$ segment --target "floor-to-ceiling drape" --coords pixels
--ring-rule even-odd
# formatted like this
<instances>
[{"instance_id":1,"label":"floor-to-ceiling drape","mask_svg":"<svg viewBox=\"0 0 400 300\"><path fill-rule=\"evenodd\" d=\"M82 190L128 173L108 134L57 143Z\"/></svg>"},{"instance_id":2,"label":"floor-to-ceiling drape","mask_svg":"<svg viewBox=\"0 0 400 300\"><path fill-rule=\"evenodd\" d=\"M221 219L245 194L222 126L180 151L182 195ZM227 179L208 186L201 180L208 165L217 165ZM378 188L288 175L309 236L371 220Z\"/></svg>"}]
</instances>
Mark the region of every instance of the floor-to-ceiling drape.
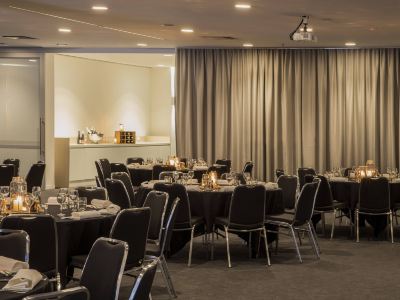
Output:
<instances>
[{"instance_id":1,"label":"floor-to-ceiling drape","mask_svg":"<svg viewBox=\"0 0 400 300\"><path fill-rule=\"evenodd\" d=\"M245 161L252 160L255 164L255 176L260 179L272 179L275 168L282 168L292 174L298 167L305 166L313 167L322 172L333 167L346 167L363 164L368 159L373 159L381 169L399 166L399 95L400 49L359 49L355 50L323 49L178 49L176 59L176 128L177 154L186 157L202 157L211 162L218 158L231 158L234 169L240 170Z\"/></svg>"}]
</instances>

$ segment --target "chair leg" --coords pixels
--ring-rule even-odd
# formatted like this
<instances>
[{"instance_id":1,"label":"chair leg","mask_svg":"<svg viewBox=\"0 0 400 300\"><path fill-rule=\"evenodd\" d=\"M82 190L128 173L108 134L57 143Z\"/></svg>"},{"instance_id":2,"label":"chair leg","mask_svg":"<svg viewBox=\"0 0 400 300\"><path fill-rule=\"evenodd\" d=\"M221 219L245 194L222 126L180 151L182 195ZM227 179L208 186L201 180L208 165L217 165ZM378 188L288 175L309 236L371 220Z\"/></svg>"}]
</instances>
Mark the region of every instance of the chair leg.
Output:
<instances>
[{"instance_id":1,"label":"chair leg","mask_svg":"<svg viewBox=\"0 0 400 300\"><path fill-rule=\"evenodd\" d=\"M230 268L232 267L231 264L230 252L229 243L228 228L225 226L224 226L226 238L227 255L228 263L228 267Z\"/></svg>"},{"instance_id":2,"label":"chair leg","mask_svg":"<svg viewBox=\"0 0 400 300\"><path fill-rule=\"evenodd\" d=\"M279 237L279 233L277 233L275 244L275 252L276 256L278 253L278 249Z\"/></svg>"},{"instance_id":3,"label":"chair leg","mask_svg":"<svg viewBox=\"0 0 400 300\"><path fill-rule=\"evenodd\" d=\"M196 226L193 226L191 230L191 236L190 243L189 254L188 263L188 267L191 267L192 254L193 246L194 231Z\"/></svg>"},{"instance_id":4,"label":"chair leg","mask_svg":"<svg viewBox=\"0 0 400 300\"><path fill-rule=\"evenodd\" d=\"M267 232L265 228L266 227L263 227L263 231L264 237L265 247L267 259L267 266L271 266L269 251L268 247Z\"/></svg>"},{"instance_id":5,"label":"chair leg","mask_svg":"<svg viewBox=\"0 0 400 300\"><path fill-rule=\"evenodd\" d=\"M331 231L331 235L330 239L332 240L334 235L335 224L336 218L336 214L337 210L335 209L334 208L333 214L333 218Z\"/></svg>"},{"instance_id":6,"label":"chair leg","mask_svg":"<svg viewBox=\"0 0 400 300\"><path fill-rule=\"evenodd\" d=\"M391 239L391 243L394 243L393 230L393 216L391 210L390 212L390 216L389 214L390 218L390 225Z\"/></svg>"},{"instance_id":7,"label":"chair leg","mask_svg":"<svg viewBox=\"0 0 400 300\"><path fill-rule=\"evenodd\" d=\"M356 220L356 241L358 244L359 240L359 212L357 208L355 212L356 216L355 214Z\"/></svg>"},{"instance_id":8,"label":"chair leg","mask_svg":"<svg viewBox=\"0 0 400 300\"><path fill-rule=\"evenodd\" d=\"M311 224L309 224L309 225L311 229L311 231L313 235L315 243L317 247L319 253L321 253L321 249L320 249L318 241L316 232L314 226Z\"/></svg>"},{"instance_id":9,"label":"chair leg","mask_svg":"<svg viewBox=\"0 0 400 300\"><path fill-rule=\"evenodd\" d=\"M249 236L248 247L248 251L249 259L251 259L252 255L252 250L251 248L252 244L251 246L252 238L252 232L249 232Z\"/></svg>"},{"instance_id":10,"label":"chair leg","mask_svg":"<svg viewBox=\"0 0 400 300\"><path fill-rule=\"evenodd\" d=\"M323 212L322 211L321 216L322 228L323 232L323 236L325 236L326 232L326 228L325 213Z\"/></svg>"},{"instance_id":11,"label":"chair leg","mask_svg":"<svg viewBox=\"0 0 400 300\"><path fill-rule=\"evenodd\" d=\"M167 289L169 294L171 298L176 298L177 296L170 276L166 261L165 262L165 257L162 255L159 259L159 264L161 271L162 274L166 283Z\"/></svg>"},{"instance_id":12,"label":"chair leg","mask_svg":"<svg viewBox=\"0 0 400 300\"><path fill-rule=\"evenodd\" d=\"M300 262L301 264L302 262L302 260L300 252L297 241L295 233L293 227L290 227L291 232L292 236L295 246L298 258Z\"/></svg>"},{"instance_id":13,"label":"chair leg","mask_svg":"<svg viewBox=\"0 0 400 300\"><path fill-rule=\"evenodd\" d=\"M318 247L314 236L312 230L311 226L308 222L308 228L307 232L311 243L315 253L318 259L320 259L320 256Z\"/></svg>"},{"instance_id":14,"label":"chair leg","mask_svg":"<svg viewBox=\"0 0 400 300\"><path fill-rule=\"evenodd\" d=\"M212 226L211 241L211 260L215 259L214 258L214 239L215 229L215 225Z\"/></svg>"},{"instance_id":15,"label":"chair leg","mask_svg":"<svg viewBox=\"0 0 400 300\"><path fill-rule=\"evenodd\" d=\"M298 230L297 234L299 241L300 246L302 246L302 241L301 236L299 231Z\"/></svg>"}]
</instances>

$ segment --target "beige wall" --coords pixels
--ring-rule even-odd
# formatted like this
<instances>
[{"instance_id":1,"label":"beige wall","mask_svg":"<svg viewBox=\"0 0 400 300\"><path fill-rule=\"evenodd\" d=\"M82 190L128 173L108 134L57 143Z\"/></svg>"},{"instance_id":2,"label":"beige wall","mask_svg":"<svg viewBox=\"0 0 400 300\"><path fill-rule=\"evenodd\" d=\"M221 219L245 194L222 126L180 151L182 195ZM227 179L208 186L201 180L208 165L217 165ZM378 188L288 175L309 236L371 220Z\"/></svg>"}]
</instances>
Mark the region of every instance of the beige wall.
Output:
<instances>
[{"instance_id":1,"label":"beige wall","mask_svg":"<svg viewBox=\"0 0 400 300\"><path fill-rule=\"evenodd\" d=\"M77 131L92 126L107 136L113 136L113 132L118 129L119 123L123 123L126 130L135 130L138 135L148 135L150 120L150 68L130 66L126 65L60 55L55 55L55 137L76 137Z\"/></svg>"}]
</instances>

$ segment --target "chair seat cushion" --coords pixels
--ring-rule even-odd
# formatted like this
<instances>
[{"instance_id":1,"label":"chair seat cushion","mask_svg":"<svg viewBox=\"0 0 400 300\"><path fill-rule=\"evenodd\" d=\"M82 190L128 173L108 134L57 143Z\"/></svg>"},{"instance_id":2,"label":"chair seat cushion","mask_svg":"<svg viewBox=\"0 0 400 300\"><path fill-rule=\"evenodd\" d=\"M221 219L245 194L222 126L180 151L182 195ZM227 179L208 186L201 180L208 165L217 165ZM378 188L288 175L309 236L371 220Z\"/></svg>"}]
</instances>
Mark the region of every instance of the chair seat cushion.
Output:
<instances>
[{"instance_id":1,"label":"chair seat cushion","mask_svg":"<svg viewBox=\"0 0 400 300\"><path fill-rule=\"evenodd\" d=\"M335 209L344 209L345 207L345 203L341 202L334 201L332 204L332 206L320 207L315 207L315 212L319 212L332 211Z\"/></svg>"},{"instance_id":2,"label":"chair seat cushion","mask_svg":"<svg viewBox=\"0 0 400 300\"><path fill-rule=\"evenodd\" d=\"M82 269L86 261L87 257L87 255L74 255L76 256L72 256L70 265L74 267Z\"/></svg>"},{"instance_id":3,"label":"chair seat cushion","mask_svg":"<svg viewBox=\"0 0 400 300\"><path fill-rule=\"evenodd\" d=\"M179 223L175 222L174 227L174 229L191 229L191 227L204 223L204 219L203 217L195 216L191 216L191 224L188 222Z\"/></svg>"},{"instance_id":4,"label":"chair seat cushion","mask_svg":"<svg viewBox=\"0 0 400 300\"><path fill-rule=\"evenodd\" d=\"M288 224L288 225L292 224L293 220L293 216L285 214L280 214L282 215L270 216L271 215L266 216L266 224L281 225L283 225Z\"/></svg>"},{"instance_id":5,"label":"chair seat cushion","mask_svg":"<svg viewBox=\"0 0 400 300\"><path fill-rule=\"evenodd\" d=\"M161 250L160 245L158 245L154 243L149 243L149 241L146 245L146 255L155 256L159 257L161 253L160 252Z\"/></svg>"},{"instance_id":6,"label":"chair seat cushion","mask_svg":"<svg viewBox=\"0 0 400 300\"><path fill-rule=\"evenodd\" d=\"M215 221L215 225L218 227L222 227L226 226L229 228L227 229L246 230L250 230L259 228L263 226L263 224L240 224L230 223L228 218L221 217L217 217Z\"/></svg>"},{"instance_id":7,"label":"chair seat cushion","mask_svg":"<svg viewBox=\"0 0 400 300\"><path fill-rule=\"evenodd\" d=\"M389 209L388 208L382 209L374 209L362 208L358 208L359 211L362 215L362 213L371 214L384 214L389 213Z\"/></svg>"}]
</instances>

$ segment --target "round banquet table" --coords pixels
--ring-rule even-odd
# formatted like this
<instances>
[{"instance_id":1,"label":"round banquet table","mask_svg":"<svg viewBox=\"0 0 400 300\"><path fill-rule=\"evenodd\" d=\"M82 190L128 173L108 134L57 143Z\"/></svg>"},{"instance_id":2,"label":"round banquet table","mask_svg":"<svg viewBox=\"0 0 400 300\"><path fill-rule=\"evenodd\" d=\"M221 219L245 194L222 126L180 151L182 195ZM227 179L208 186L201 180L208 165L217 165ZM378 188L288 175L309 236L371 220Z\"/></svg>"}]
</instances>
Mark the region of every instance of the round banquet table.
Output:
<instances>
[{"instance_id":1,"label":"round banquet table","mask_svg":"<svg viewBox=\"0 0 400 300\"><path fill-rule=\"evenodd\" d=\"M350 181L330 181L333 198L338 201L344 203L347 210L351 210L353 214L356 208L358 203L359 191L360 183L355 181ZM374 236L377 237L383 231L384 231L387 225L387 216L378 216L364 215L360 214L360 226L364 226L366 220L374 229ZM390 200L392 204L396 202L400 202L400 182L390 182ZM354 220L354 214L351 215L352 220Z\"/></svg>"},{"instance_id":2,"label":"round banquet table","mask_svg":"<svg viewBox=\"0 0 400 300\"><path fill-rule=\"evenodd\" d=\"M199 233L210 232L215 221L216 217L227 217L229 212L229 207L234 187L232 186L222 186L220 190L214 191L205 191L200 189L198 185L187 185L186 187L189 199L191 214L194 216L204 217L206 226L207 227L199 229ZM266 189L266 215L279 214L284 213L284 205L282 199L282 190L278 188L274 189ZM174 232L172 236L170 247L170 254L174 254L184 247L187 242L190 241L190 231ZM136 206L142 206L147 195L152 190L154 183L155 182L143 183L138 190L135 198ZM274 241L275 235L271 235L272 238L267 240L270 242Z\"/></svg>"},{"instance_id":3,"label":"round banquet table","mask_svg":"<svg viewBox=\"0 0 400 300\"><path fill-rule=\"evenodd\" d=\"M27 292L22 293L9 291L3 291L2 288L8 283L5 281L0 281L0 300L8 300L21 299L27 296L42 293L47 292L48 283L48 279L43 275L44 276L42 280L31 290Z\"/></svg>"}]
</instances>

